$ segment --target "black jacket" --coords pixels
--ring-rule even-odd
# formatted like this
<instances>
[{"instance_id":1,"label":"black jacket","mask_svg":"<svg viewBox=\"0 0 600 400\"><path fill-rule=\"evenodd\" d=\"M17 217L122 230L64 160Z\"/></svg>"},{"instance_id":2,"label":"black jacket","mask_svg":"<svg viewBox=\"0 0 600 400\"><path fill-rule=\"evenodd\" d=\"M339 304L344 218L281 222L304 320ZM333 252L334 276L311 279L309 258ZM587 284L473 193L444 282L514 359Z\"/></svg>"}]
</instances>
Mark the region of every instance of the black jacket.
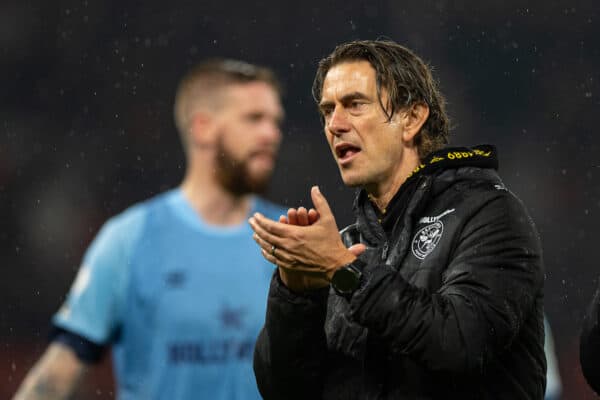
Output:
<instances>
[{"instance_id":1,"label":"black jacket","mask_svg":"<svg viewBox=\"0 0 600 400\"><path fill-rule=\"evenodd\" d=\"M580 344L580 359L582 372L590 386L593 388L596 393L600 394L600 313L600 286L594 296L585 316L584 321Z\"/></svg>"},{"instance_id":2,"label":"black jacket","mask_svg":"<svg viewBox=\"0 0 600 400\"><path fill-rule=\"evenodd\" d=\"M438 152L436 168L424 169L411 178L415 188L390 235L385 233L364 191L359 193L355 206L358 222L341 232L347 246L359 240L369 247L361 257L366 263L362 284L349 301L328 289L299 295L287 290L275 273L269 294L266 321L255 348L254 368L261 395L269 399L544 399L546 365L544 353L543 302L543 270L538 235L521 202L506 189L493 168L480 168L482 157L490 157L493 147L481 147L473 150L459 148L460 160L452 156L453 148Z\"/></svg>"}]
</instances>

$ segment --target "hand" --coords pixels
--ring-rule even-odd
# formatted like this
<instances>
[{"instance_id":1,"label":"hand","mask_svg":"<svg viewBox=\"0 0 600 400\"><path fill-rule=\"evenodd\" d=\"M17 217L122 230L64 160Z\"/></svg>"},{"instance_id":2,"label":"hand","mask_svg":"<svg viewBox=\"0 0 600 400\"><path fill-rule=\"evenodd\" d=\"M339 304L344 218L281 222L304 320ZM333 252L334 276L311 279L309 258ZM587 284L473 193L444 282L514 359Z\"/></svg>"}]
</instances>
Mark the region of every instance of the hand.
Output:
<instances>
[{"instance_id":1,"label":"hand","mask_svg":"<svg viewBox=\"0 0 600 400\"><path fill-rule=\"evenodd\" d=\"M278 268L278 272L282 282L289 288L294 291L300 292L313 288L328 286L329 282L320 277L313 277L303 273L284 269L285 268ZM319 219L319 214L313 207L309 210L303 207L299 207L298 209L292 208L288 209L287 216L281 215L278 222L298 226L306 226L311 225Z\"/></svg>"},{"instance_id":2,"label":"hand","mask_svg":"<svg viewBox=\"0 0 600 400\"><path fill-rule=\"evenodd\" d=\"M309 210L303 207L300 207L297 209L292 208L288 209L287 216L282 215L279 219L279 222L292 225L301 226L306 226L311 225L319 219L319 215L317 211L313 208Z\"/></svg>"},{"instance_id":3,"label":"hand","mask_svg":"<svg viewBox=\"0 0 600 400\"><path fill-rule=\"evenodd\" d=\"M295 211L291 209L286 219L283 215L278 222L269 219L258 213L249 219L250 224L255 232L254 237L261 249L264 258L279 266L282 280L292 290L301 291L319 288L328 285L334 270L352 261L367 248L361 243L346 249L339 235L337 224L326 199L315 186L311 190L311 195L316 213L299 209ZM276 247L273 255L271 251L272 246ZM295 226L289 222L296 222ZM303 279L296 279L299 275Z\"/></svg>"}]
</instances>

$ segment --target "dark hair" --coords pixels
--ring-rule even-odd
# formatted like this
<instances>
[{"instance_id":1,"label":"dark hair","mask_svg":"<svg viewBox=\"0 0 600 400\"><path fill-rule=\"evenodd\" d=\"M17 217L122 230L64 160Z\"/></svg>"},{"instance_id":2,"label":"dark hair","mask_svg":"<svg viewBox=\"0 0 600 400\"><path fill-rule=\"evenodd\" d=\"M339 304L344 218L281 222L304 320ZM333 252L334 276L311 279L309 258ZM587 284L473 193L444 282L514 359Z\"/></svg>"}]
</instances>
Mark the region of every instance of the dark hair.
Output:
<instances>
[{"instance_id":1,"label":"dark hair","mask_svg":"<svg viewBox=\"0 0 600 400\"><path fill-rule=\"evenodd\" d=\"M449 121L445 108L446 103L432 75L431 70L424 61L410 50L392 41L386 40L365 40L345 43L337 46L332 53L321 60L313 83L312 92L314 99L318 104L321 100L323 84L328 71L334 66L343 62L356 61L368 61L375 70L377 91L380 104L389 121L396 112L417 103L426 103L429 108L429 116L415 139L421 160L433 151L438 150L448 143ZM387 104L383 104L381 92L382 88L386 90L388 97Z\"/></svg>"},{"instance_id":2,"label":"dark hair","mask_svg":"<svg viewBox=\"0 0 600 400\"><path fill-rule=\"evenodd\" d=\"M274 72L268 68L237 60L216 58L207 60L193 67L184 75L179 84L175 95L174 114L175 123L182 136L184 146L186 146L186 132L189 115L196 104L203 103L215 107L219 106L221 99L220 95L224 87L229 85L249 83L258 81L270 84L275 90L281 94L281 86Z\"/></svg>"}]
</instances>

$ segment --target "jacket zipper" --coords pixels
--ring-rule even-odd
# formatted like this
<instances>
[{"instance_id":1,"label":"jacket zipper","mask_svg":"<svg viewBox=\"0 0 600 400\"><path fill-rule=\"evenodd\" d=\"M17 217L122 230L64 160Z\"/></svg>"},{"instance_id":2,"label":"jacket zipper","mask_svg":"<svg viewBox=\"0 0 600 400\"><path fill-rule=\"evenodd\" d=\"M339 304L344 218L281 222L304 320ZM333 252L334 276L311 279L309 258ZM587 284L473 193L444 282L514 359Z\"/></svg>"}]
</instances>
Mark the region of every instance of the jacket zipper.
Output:
<instances>
[{"instance_id":1,"label":"jacket zipper","mask_svg":"<svg viewBox=\"0 0 600 400\"><path fill-rule=\"evenodd\" d=\"M382 261L384 261L386 260L389 247L387 240L384 244L382 251L382 256L381 254Z\"/></svg>"}]
</instances>

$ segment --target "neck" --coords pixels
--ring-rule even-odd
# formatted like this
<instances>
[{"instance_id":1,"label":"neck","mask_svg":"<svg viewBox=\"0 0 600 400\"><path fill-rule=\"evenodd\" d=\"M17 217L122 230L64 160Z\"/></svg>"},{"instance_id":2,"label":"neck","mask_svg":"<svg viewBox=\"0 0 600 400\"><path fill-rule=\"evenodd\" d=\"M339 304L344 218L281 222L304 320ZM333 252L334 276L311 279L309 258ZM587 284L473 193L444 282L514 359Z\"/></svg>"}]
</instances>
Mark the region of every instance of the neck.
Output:
<instances>
[{"instance_id":1,"label":"neck","mask_svg":"<svg viewBox=\"0 0 600 400\"><path fill-rule=\"evenodd\" d=\"M196 168L190 163L185 177L181 185L181 189L185 197L190 203L192 207L201 217L206 222L213 225L223 226L236 225L240 224L246 220L251 206L251 194L241 196L235 195L229 192L219 184L212 173L213 167Z\"/></svg>"},{"instance_id":2,"label":"neck","mask_svg":"<svg viewBox=\"0 0 600 400\"><path fill-rule=\"evenodd\" d=\"M370 199L377 207L382 212L386 212L385 211L393 197L399 190L402 185L419 164L418 154L415 148L414 152L405 150L405 153L402 162L399 163L399 166L389 178L365 187Z\"/></svg>"}]
</instances>

